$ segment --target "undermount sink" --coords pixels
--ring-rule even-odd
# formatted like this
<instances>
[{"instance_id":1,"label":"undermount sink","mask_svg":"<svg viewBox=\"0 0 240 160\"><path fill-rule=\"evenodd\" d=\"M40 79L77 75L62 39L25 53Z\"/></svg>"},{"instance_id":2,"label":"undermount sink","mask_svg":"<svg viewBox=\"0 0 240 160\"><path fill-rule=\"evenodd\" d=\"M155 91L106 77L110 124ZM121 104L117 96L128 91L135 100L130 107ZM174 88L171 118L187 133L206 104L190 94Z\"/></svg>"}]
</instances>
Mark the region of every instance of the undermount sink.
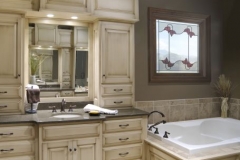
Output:
<instances>
[{"instance_id":1,"label":"undermount sink","mask_svg":"<svg viewBox=\"0 0 240 160\"><path fill-rule=\"evenodd\" d=\"M76 118L82 116L78 114L57 114L59 115L54 115L51 117L56 118Z\"/></svg>"}]
</instances>

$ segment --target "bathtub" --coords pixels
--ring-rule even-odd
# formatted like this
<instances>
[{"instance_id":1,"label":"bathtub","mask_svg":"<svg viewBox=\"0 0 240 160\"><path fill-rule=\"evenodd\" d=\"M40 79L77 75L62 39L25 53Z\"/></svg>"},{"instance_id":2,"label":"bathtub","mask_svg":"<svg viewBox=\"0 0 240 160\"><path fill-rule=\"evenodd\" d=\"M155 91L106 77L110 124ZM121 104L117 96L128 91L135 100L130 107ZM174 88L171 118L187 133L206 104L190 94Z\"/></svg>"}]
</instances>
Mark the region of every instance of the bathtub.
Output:
<instances>
[{"instance_id":1,"label":"bathtub","mask_svg":"<svg viewBox=\"0 0 240 160\"><path fill-rule=\"evenodd\" d=\"M155 129L153 127L152 131L148 131L148 134L164 142L172 145L190 154L197 153L210 150L211 149L217 149L220 147L227 147L236 145L240 145L240 121L235 119L227 118L209 118L207 119L192 120L186 121L172 122L155 126L159 129L159 134L154 134ZM169 132L168 138L163 138L165 131Z\"/></svg>"}]
</instances>

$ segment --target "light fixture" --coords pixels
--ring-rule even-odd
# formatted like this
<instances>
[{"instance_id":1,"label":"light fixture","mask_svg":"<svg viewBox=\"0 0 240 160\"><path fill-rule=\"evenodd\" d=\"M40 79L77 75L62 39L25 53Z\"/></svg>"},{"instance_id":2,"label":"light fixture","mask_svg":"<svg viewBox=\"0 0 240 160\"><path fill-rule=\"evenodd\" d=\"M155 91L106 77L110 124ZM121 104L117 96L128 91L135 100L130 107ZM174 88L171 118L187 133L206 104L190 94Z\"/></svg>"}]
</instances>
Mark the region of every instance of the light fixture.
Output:
<instances>
[{"instance_id":1,"label":"light fixture","mask_svg":"<svg viewBox=\"0 0 240 160\"><path fill-rule=\"evenodd\" d=\"M76 16L72 16L71 19L78 19L78 17Z\"/></svg>"},{"instance_id":2,"label":"light fixture","mask_svg":"<svg viewBox=\"0 0 240 160\"><path fill-rule=\"evenodd\" d=\"M54 15L52 14L47 14L47 17L54 17Z\"/></svg>"}]
</instances>

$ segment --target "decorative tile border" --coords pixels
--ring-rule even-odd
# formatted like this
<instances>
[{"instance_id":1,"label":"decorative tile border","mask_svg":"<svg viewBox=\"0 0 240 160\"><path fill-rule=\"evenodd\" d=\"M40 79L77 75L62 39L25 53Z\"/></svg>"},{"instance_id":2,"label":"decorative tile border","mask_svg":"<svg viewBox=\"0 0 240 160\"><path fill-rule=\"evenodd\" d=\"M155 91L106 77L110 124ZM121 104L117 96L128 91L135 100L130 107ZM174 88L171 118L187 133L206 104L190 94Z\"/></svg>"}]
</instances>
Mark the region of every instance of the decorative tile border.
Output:
<instances>
[{"instance_id":1,"label":"decorative tile border","mask_svg":"<svg viewBox=\"0 0 240 160\"><path fill-rule=\"evenodd\" d=\"M163 119L164 119L168 122L180 121L187 120L191 120L205 118L220 117L221 115L221 99L217 97L212 97L214 98L207 98L185 99L164 100L150 101L136 101L136 108L149 112L156 110L161 112L164 113L165 117L163 118L158 114L153 114L149 119L149 123L155 123ZM238 119L240 119L240 99L231 98L229 102L229 106L228 117Z\"/></svg>"}]
</instances>

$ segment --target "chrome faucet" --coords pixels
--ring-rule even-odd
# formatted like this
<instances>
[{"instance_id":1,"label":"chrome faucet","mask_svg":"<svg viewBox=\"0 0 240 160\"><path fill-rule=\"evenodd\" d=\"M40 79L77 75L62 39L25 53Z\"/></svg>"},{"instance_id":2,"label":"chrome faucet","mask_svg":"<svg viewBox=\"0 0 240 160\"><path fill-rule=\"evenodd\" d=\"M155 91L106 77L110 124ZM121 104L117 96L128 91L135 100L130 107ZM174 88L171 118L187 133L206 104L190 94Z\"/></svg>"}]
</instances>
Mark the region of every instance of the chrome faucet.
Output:
<instances>
[{"instance_id":1,"label":"chrome faucet","mask_svg":"<svg viewBox=\"0 0 240 160\"><path fill-rule=\"evenodd\" d=\"M66 100L64 99L62 99L60 112L65 112L65 110Z\"/></svg>"}]
</instances>

